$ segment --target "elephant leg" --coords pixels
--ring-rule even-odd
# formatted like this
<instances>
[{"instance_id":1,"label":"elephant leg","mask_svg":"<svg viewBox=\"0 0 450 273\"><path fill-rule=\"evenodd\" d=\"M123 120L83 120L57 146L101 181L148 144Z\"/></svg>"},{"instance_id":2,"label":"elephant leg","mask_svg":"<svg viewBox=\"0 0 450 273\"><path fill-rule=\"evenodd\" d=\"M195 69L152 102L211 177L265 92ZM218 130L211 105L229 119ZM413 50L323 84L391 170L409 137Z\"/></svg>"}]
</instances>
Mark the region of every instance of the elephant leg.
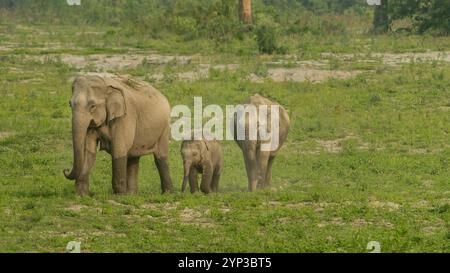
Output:
<instances>
[{"instance_id":1,"label":"elephant leg","mask_svg":"<svg viewBox=\"0 0 450 273\"><path fill-rule=\"evenodd\" d=\"M257 187L261 189L266 187L267 186L266 182L266 178L268 163L270 155L270 152L267 152L259 150L257 154L258 170L258 183Z\"/></svg>"},{"instance_id":2,"label":"elephant leg","mask_svg":"<svg viewBox=\"0 0 450 273\"><path fill-rule=\"evenodd\" d=\"M113 192L116 194L125 194L127 191L127 164L128 158L126 157L120 157L112 160L113 177L112 178Z\"/></svg>"},{"instance_id":3,"label":"elephant leg","mask_svg":"<svg viewBox=\"0 0 450 273\"><path fill-rule=\"evenodd\" d=\"M140 157L130 157L129 159L128 157L127 168L127 193L130 194L136 194L138 189L138 181L139 163Z\"/></svg>"},{"instance_id":4,"label":"elephant leg","mask_svg":"<svg viewBox=\"0 0 450 273\"><path fill-rule=\"evenodd\" d=\"M256 150L256 144L252 144L248 145L244 145L243 148L243 152L246 170L247 171L248 183L248 190L251 191L255 191L257 188L257 171Z\"/></svg>"},{"instance_id":5,"label":"elephant leg","mask_svg":"<svg viewBox=\"0 0 450 273\"><path fill-rule=\"evenodd\" d=\"M268 162L266 174L266 180L265 178L266 183L266 187L270 187L272 178L272 167L275 157L276 156L270 156Z\"/></svg>"},{"instance_id":6,"label":"elephant leg","mask_svg":"<svg viewBox=\"0 0 450 273\"><path fill-rule=\"evenodd\" d=\"M200 188L203 193L208 194L211 192L211 184L213 176L213 169L211 164L204 164L203 168L203 172L202 177Z\"/></svg>"},{"instance_id":7,"label":"elephant leg","mask_svg":"<svg viewBox=\"0 0 450 273\"><path fill-rule=\"evenodd\" d=\"M182 192L184 193L186 188L187 182L189 179L189 177L185 175L183 178L182 186L181 191Z\"/></svg>"},{"instance_id":8,"label":"elephant leg","mask_svg":"<svg viewBox=\"0 0 450 273\"><path fill-rule=\"evenodd\" d=\"M161 187L162 193L171 192L173 189L172 181L169 172L168 159L166 156L162 157L157 156L155 153L154 157L156 166L158 170L161 182Z\"/></svg>"},{"instance_id":9,"label":"elephant leg","mask_svg":"<svg viewBox=\"0 0 450 273\"><path fill-rule=\"evenodd\" d=\"M195 167L191 167L191 169L189 173L189 179L190 191L191 193L195 193L198 192L198 172L196 168Z\"/></svg>"},{"instance_id":10,"label":"elephant leg","mask_svg":"<svg viewBox=\"0 0 450 273\"><path fill-rule=\"evenodd\" d=\"M219 188L219 182L221 173L220 170L215 170L215 171L212 178L211 187L212 192L218 192Z\"/></svg>"},{"instance_id":11,"label":"elephant leg","mask_svg":"<svg viewBox=\"0 0 450 273\"><path fill-rule=\"evenodd\" d=\"M158 150L154 153L155 163L157 167L160 176L162 193L171 192L173 191L173 186L172 181L170 175L168 162L169 144L169 138L170 130L168 126L165 133L161 137L158 143Z\"/></svg>"}]
</instances>

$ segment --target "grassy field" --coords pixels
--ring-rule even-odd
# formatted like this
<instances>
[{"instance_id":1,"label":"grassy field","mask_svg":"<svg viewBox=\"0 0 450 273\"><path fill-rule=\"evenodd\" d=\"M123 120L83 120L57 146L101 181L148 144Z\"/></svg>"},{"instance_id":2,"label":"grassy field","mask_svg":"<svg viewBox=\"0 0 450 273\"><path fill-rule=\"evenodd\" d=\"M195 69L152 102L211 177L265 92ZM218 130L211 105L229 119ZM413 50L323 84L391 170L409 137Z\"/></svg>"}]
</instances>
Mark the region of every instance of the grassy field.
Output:
<instances>
[{"instance_id":1,"label":"grassy field","mask_svg":"<svg viewBox=\"0 0 450 273\"><path fill-rule=\"evenodd\" d=\"M209 41L146 40L139 43L119 37L110 29L94 32L87 29L14 26L3 24L0 30L0 252L64 252L69 241L81 241L81 252L365 252L368 241L380 241L382 252L450 252L450 68L448 56L443 58L435 51L450 51L448 38L405 36L310 37L304 40L286 40L291 54L269 56L256 54L256 47L251 40L217 48ZM278 101L288 109L292 120L292 128L286 144L274 165L273 186L270 190L248 193L242 156L235 142L224 142L225 168L220 184L221 192L207 196L200 194L181 194L182 167L178 141L172 141L170 148L171 175L177 192L163 196L159 194L159 178L151 156L142 159L138 196L115 196L111 194L111 164L109 155L100 152L91 176L91 197L79 198L74 195L74 185L63 177L62 170L72 165L72 153L69 100L71 80L76 74L98 71L130 74L148 80L165 94L172 105L193 103L193 96L203 96L203 104L236 104L256 92ZM161 54L156 61L139 60L137 65L121 66L130 55L143 56L156 53ZM118 55L117 67L97 67L105 60ZM161 61L167 55L189 55L188 61L182 62L177 58ZM94 56L89 61L76 59L77 56ZM398 55L415 51L419 55ZM305 75L314 80L299 80Z\"/></svg>"}]
</instances>

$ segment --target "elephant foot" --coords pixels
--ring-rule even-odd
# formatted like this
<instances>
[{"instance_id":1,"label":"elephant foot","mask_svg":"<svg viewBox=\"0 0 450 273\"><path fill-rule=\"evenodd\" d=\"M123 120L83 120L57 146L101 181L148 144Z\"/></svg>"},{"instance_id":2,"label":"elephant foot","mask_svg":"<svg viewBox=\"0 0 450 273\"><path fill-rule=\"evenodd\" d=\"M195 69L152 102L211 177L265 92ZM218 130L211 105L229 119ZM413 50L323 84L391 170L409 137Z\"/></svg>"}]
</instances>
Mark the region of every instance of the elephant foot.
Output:
<instances>
[{"instance_id":1,"label":"elephant foot","mask_svg":"<svg viewBox=\"0 0 450 273\"><path fill-rule=\"evenodd\" d=\"M163 188L162 190L162 194L169 194L173 192L173 189L171 188Z\"/></svg>"},{"instance_id":2,"label":"elephant foot","mask_svg":"<svg viewBox=\"0 0 450 273\"><path fill-rule=\"evenodd\" d=\"M128 187L126 193L126 194L131 195L136 195L138 191L137 188L132 188Z\"/></svg>"},{"instance_id":3,"label":"elephant foot","mask_svg":"<svg viewBox=\"0 0 450 273\"><path fill-rule=\"evenodd\" d=\"M78 181L75 183L76 191L77 195L81 197L84 197L89 195L89 186L88 182L84 181Z\"/></svg>"},{"instance_id":4,"label":"elephant foot","mask_svg":"<svg viewBox=\"0 0 450 273\"><path fill-rule=\"evenodd\" d=\"M126 187L119 187L115 186L114 188L113 186L113 194L120 195L124 195L128 194L127 189L126 191Z\"/></svg>"},{"instance_id":5,"label":"elephant foot","mask_svg":"<svg viewBox=\"0 0 450 273\"><path fill-rule=\"evenodd\" d=\"M249 183L248 187L248 191L251 192L253 192L257 190L258 188L258 187L257 183L253 182L251 183Z\"/></svg>"},{"instance_id":6,"label":"elephant foot","mask_svg":"<svg viewBox=\"0 0 450 273\"><path fill-rule=\"evenodd\" d=\"M211 193L211 189L208 187L201 187L201 192L205 194L207 194Z\"/></svg>"}]
</instances>

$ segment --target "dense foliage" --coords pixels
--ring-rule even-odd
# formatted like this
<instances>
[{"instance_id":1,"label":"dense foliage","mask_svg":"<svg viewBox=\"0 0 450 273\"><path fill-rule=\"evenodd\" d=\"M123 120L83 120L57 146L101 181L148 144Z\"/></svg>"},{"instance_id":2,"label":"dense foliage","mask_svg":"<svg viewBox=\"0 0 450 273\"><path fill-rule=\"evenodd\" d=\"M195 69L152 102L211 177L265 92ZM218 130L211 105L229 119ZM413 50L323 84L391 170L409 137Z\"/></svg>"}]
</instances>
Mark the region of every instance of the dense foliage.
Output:
<instances>
[{"instance_id":1,"label":"dense foliage","mask_svg":"<svg viewBox=\"0 0 450 273\"><path fill-rule=\"evenodd\" d=\"M300 34L325 35L342 35L355 30L353 26L371 16L374 8L367 5L366 0L253 0L253 25L247 26L238 20L238 0L154 0L150 1L138 0L81 0L82 6L69 6L65 0L0 0L0 21L5 22L21 22L38 24L77 25L104 25L117 27L128 35L136 34L147 37L159 39L167 35L176 35L185 40L210 39L218 42L242 39L248 33L257 40L260 51L266 53L284 50L277 45L277 37ZM410 32L430 32L434 34L447 35L450 31L450 0L389 0L388 16L384 16L379 20L374 20L375 26L380 23L386 31L394 20L408 18L412 21L405 29ZM370 30L370 26L362 31Z\"/></svg>"},{"instance_id":2,"label":"dense foliage","mask_svg":"<svg viewBox=\"0 0 450 273\"><path fill-rule=\"evenodd\" d=\"M450 1L446 0L391 0L390 3L392 5L390 13L391 13L394 19L409 17L414 20L414 30L415 30L421 33L428 31L433 32L437 34L446 35L450 34Z\"/></svg>"}]
</instances>

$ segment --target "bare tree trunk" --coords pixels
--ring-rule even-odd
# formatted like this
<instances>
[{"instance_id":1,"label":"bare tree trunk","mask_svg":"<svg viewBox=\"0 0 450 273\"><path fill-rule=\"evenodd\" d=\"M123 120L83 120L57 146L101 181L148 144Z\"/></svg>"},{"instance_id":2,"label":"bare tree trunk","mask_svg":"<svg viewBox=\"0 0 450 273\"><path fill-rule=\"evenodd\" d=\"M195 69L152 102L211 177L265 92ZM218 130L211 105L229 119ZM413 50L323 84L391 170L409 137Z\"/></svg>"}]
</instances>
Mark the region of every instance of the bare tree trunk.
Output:
<instances>
[{"instance_id":1,"label":"bare tree trunk","mask_svg":"<svg viewBox=\"0 0 450 273\"><path fill-rule=\"evenodd\" d=\"M381 5L376 6L374 15L373 26L373 31L376 33L385 33L389 30L390 24L389 15L388 10L389 12L388 4L388 0L381 0Z\"/></svg>"},{"instance_id":2,"label":"bare tree trunk","mask_svg":"<svg viewBox=\"0 0 450 273\"><path fill-rule=\"evenodd\" d=\"M245 23L250 24L252 23L252 5L251 0L239 0L239 16L241 21Z\"/></svg>"}]
</instances>

